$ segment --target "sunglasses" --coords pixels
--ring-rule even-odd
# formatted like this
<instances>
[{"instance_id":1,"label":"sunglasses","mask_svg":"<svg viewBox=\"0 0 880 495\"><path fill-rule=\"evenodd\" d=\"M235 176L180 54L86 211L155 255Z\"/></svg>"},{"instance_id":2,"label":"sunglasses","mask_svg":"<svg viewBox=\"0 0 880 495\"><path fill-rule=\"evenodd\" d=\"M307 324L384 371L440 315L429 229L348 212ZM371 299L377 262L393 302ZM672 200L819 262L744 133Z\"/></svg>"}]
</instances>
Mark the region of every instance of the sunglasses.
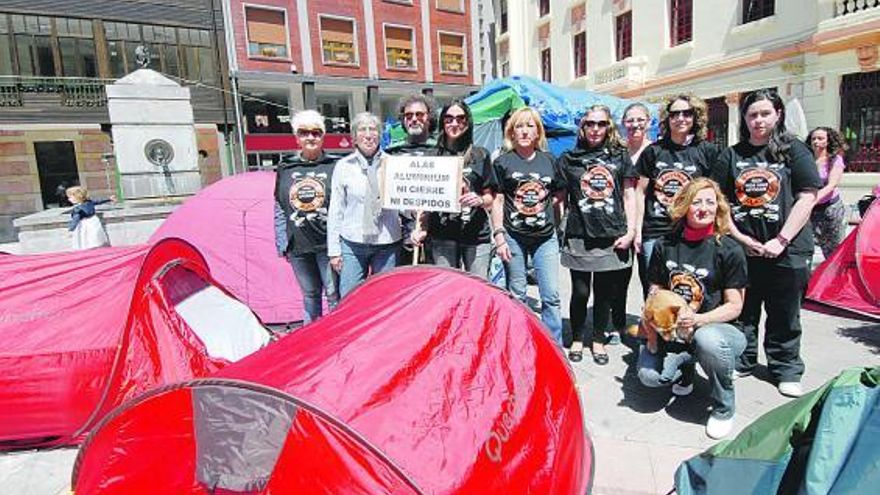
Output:
<instances>
[{"instance_id":1,"label":"sunglasses","mask_svg":"<svg viewBox=\"0 0 880 495\"><path fill-rule=\"evenodd\" d=\"M690 109L678 110L669 110L669 119L673 119L680 116L686 118L690 118L694 117L695 113L693 109L689 108Z\"/></svg>"},{"instance_id":2,"label":"sunglasses","mask_svg":"<svg viewBox=\"0 0 880 495\"><path fill-rule=\"evenodd\" d=\"M637 123L639 124L643 124L647 122L647 119L643 118L627 118L624 122L624 123L629 124L633 124Z\"/></svg>"},{"instance_id":3,"label":"sunglasses","mask_svg":"<svg viewBox=\"0 0 880 495\"><path fill-rule=\"evenodd\" d=\"M599 128L604 128L608 127L609 123L606 121L597 121L587 120L586 122L585 120L583 127L588 128L598 127Z\"/></svg>"},{"instance_id":4,"label":"sunglasses","mask_svg":"<svg viewBox=\"0 0 880 495\"><path fill-rule=\"evenodd\" d=\"M319 129L300 129L295 132L298 137L307 137L318 138L323 136L324 132Z\"/></svg>"},{"instance_id":5,"label":"sunglasses","mask_svg":"<svg viewBox=\"0 0 880 495\"><path fill-rule=\"evenodd\" d=\"M414 112L405 112L404 114L404 118L407 119L411 119L415 118L420 119L424 118L427 114L426 112L421 111L418 111Z\"/></svg>"},{"instance_id":6,"label":"sunglasses","mask_svg":"<svg viewBox=\"0 0 880 495\"><path fill-rule=\"evenodd\" d=\"M467 116L462 114L463 115L445 115L443 118L443 122L446 124L450 124L454 122L459 123L457 124L463 125L467 123Z\"/></svg>"}]
</instances>

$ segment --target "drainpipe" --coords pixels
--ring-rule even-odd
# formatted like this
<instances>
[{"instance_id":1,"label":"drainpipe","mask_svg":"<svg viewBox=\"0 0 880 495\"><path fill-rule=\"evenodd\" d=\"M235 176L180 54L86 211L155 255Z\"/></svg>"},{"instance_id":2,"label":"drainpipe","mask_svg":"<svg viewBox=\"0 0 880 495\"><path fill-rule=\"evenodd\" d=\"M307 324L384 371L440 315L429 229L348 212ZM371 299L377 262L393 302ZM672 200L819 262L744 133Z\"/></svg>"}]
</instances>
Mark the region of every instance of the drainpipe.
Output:
<instances>
[{"instance_id":1,"label":"drainpipe","mask_svg":"<svg viewBox=\"0 0 880 495\"><path fill-rule=\"evenodd\" d=\"M236 134L239 145L239 157L241 161L242 172L247 170L247 165L245 145L242 114L238 89L238 74L237 55L235 49L235 42L234 25L232 21L232 13L230 0L222 0L222 4L224 24L224 31L226 39L226 47L229 70L234 103ZM233 174L237 172L234 159L229 161L232 169Z\"/></svg>"}]
</instances>

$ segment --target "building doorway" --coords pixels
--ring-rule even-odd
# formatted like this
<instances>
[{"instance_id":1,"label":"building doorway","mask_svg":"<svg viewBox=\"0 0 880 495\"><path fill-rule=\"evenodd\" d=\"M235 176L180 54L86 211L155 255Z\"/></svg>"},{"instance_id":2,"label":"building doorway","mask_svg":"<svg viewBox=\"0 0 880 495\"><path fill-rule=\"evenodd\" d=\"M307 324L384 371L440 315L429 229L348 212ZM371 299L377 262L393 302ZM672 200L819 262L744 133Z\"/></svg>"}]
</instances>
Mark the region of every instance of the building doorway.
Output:
<instances>
[{"instance_id":1,"label":"building doorway","mask_svg":"<svg viewBox=\"0 0 880 495\"><path fill-rule=\"evenodd\" d=\"M724 97L718 97L705 100L708 108L708 119L707 140L717 145L723 149L729 146L728 141L729 114L728 107Z\"/></svg>"},{"instance_id":2,"label":"building doorway","mask_svg":"<svg viewBox=\"0 0 880 495\"><path fill-rule=\"evenodd\" d=\"M69 206L63 189L80 184L73 141L47 141L45 142L34 142L34 146L39 176L42 199L44 208L50 208L60 206Z\"/></svg>"},{"instance_id":3,"label":"building doorway","mask_svg":"<svg viewBox=\"0 0 880 495\"><path fill-rule=\"evenodd\" d=\"M848 146L847 155L848 171L864 171L875 172L880 171L880 71L850 74L843 76L840 88L841 104L840 130Z\"/></svg>"}]
</instances>

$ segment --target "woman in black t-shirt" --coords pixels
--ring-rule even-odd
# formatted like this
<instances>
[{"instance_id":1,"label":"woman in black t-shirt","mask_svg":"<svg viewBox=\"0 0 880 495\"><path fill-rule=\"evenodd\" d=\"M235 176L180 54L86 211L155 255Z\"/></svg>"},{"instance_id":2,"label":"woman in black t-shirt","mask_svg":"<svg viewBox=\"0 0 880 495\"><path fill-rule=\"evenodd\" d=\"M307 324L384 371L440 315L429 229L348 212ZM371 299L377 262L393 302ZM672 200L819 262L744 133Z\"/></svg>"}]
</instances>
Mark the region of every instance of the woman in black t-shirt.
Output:
<instances>
[{"instance_id":1,"label":"woman in black t-shirt","mask_svg":"<svg viewBox=\"0 0 880 495\"><path fill-rule=\"evenodd\" d=\"M565 181L550 153L546 152L546 139L540 116L534 109L523 107L512 113L505 127L505 152L495 159L493 166L500 187L492 208L493 239L499 257L504 262L507 273L508 288L515 297L526 302L526 258L532 258L542 305L541 318L558 344L562 347L562 329L558 280L559 248L555 230L565 192Z\"/></svg>"},{"instance_id":2,"label":"woman in black t-shirt","mask_svg":"<svg viewBox=\"0 0 880 495\"><path fill-rule=\"evenodd\" d=\"M656 354L643 345L639 352L638 373L641 382L648 387L672 386L673 395L688 396L693 390L692 379L694 371L693 356L709 377L713 410L706 425L706 434L713 438L722 438L731 431L735 410L735 395L733 375L737 357L743 352L746 342L740 330L729 323L737 318L743 306L744 290L748 282L745 256L740 246L729 235L729 205L715 182L706 178L696 178L678 193L671 206L671 215L675 222L674 234L658 242L653 251L649 269L650 290L667 289L678 293L689 305L678 313L680 341L666 342L660 338Z\"/></svg>"},{"instance_id":3,"label":"woman in black t-shirt","mask_svg":"<svg viewBox=\"0 0 880 495\"><path fill-rule=\"evenodd\" d=\"M636 165L640 178L636 187L637 232L634 242L639 261L639 275L643 288L643 293L647 294L648 284L646 273L653 246L673 229L668 210L676 193L694 178L709 175L719 151L718 147L706 140L708 123L707 106L700 98L687 94L679 94L667 99L660 111L661 139L647 147L640 155Z\"/></svg>"},{"instance_id":4,"label":"woman in black t-shirt","mask_svg":"<svg viewBox=\"0 0 880 495\"><path fill-rule=\"evenodd\" d=\"M469 272L487 279L491 250L489 220L487 210L491 207L497 187L488 151L472 143L473 121L468 105L460 100L455 100L441 110L440 116L441 130L437 145L437 156L463 156L462 191L460 198L461 211L457 213L432 212L423 214L421 221L425 228L412 232L412 242L419 245L426 236L433 263L439 266L458 268L462 267Z\"/></svg>"},{"instance_id":5,"label":"woman in black t-shirt","mask_svg":"<svg viewBox=\"0 0 880 495\"><path fill-rule=\"evenodd\" d=\"M613 313L613 324L616 330L624 329L626 322L626 294L632 266L631 246L635 231L635 216L634 185L637 175L613 123L610 110L604 105L590 107L580 121L576 148L563 154L558 161L567 181L568 213L562 247L561 264L570 270L572 289L570 312L573 340L569 358L576 362L582 359L583 336L586 323L586 311L591 289L594 295L592 345L593 362L603 366L609 362L605 347L609 321L609 313Z\"/></svg>"},{"instance_id":6,"label":"woman in black t-shirt","mask_svg":"<svg viewBox=\"0 0 880 495\"><path fill-rule=\"evenodd\" d=\"M749 343L737 366L739 375L750 375L757 364L757 335L762 306L766 311L764 348L768 366L781 394L794 397L802 395L800 380L805 368L800 353L800 311L809 276L809 267L814 247L809 220L818 191L822 186L812 155L805 145L786 131L784 120L784 104L776 92L771 90L760 90L746 96L741 107L740 142L724 151L719 158L715 174L731 205L734 225L732 235L745 246L748 257L750 282L741 319L742 329Z\"/></svg>"}]
</instances>

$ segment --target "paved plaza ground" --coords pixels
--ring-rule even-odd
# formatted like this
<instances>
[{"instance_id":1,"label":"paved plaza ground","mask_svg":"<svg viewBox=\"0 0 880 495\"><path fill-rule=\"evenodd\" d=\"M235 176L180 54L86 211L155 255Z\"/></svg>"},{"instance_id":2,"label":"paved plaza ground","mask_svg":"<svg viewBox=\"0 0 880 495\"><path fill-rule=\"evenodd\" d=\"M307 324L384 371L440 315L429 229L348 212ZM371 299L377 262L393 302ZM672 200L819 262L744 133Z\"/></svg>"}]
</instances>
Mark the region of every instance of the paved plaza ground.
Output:
<instances>
[{"instance_id":1,"label":"paved plaza ground","mask_svg":"<svg viewBox=\"0 0 880 495\"><path fill-rule=\"evenodd\" d=\"M573 365L589 431L594 443L596 464L593 493L598 495L611 494L666 494L672 489L674 472L681 462L703 451L715 442L704 435L704 424L708 416L708 383L702 374L696 381L694 392L687 398L673 398L669 391L643 388L635 375L635 351L625 345L607 347L611 360L607 366L596 366L586 351L584 361ZM804 380L805 390L817 387L847 367L880 364L880 325L803 311L804 334L802 352L807 368ZM77 451L73 448L49 451L0 454L0 493L31 495L59 495L69 493L69 479ZM768 382L766 370L762 367L756 375L736 381L737 401L736 432L764 413L788 400L777 393L775 386ZM629 292L629 311L635 315L641 308L640 290L635 274ZM560 268L560 279L563 283L562 300L566 303L570 290L567 271ZM565 306L562 313L567 317L568 311Z\"/></svg>"}]
</instances>

